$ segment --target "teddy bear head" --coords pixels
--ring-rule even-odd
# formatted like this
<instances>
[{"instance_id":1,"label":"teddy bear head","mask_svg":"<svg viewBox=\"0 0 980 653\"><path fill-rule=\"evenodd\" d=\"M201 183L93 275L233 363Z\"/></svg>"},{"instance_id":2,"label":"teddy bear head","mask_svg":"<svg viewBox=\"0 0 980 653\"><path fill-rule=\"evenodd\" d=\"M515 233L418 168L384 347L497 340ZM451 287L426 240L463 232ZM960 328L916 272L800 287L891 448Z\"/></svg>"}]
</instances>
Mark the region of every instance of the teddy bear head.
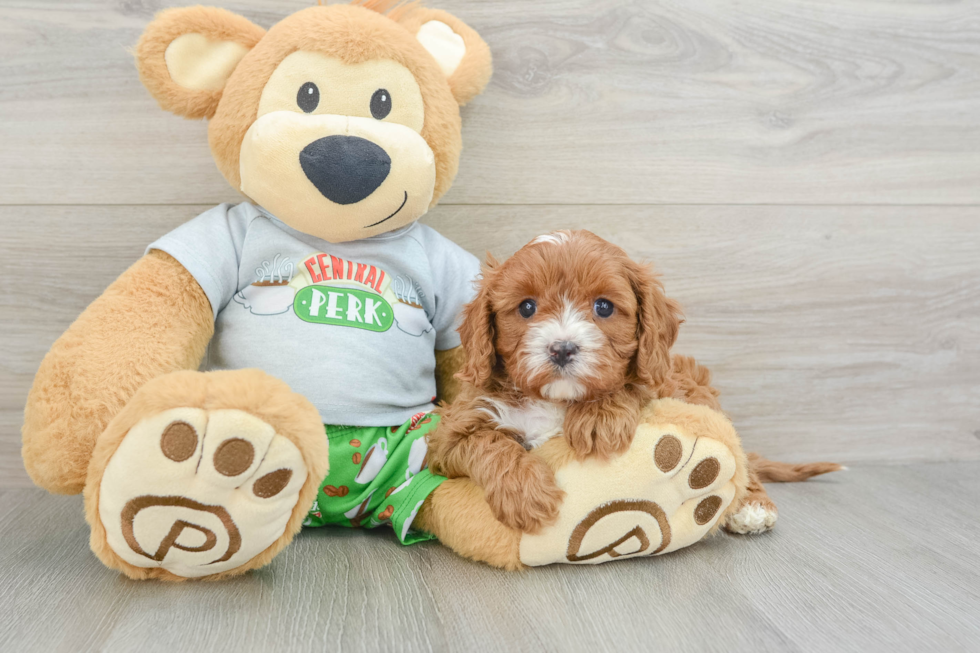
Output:
<instances>
[{"instance_id":1,"label":"teddy bear head","mask_svg":"<svg viewBox=\"0 0 980 653\"><path fill-rule=\"evenodd\" d=\"M418 219L449 189L457 171L461 145L460 106L481 92L492 74L489 48L475 31L447 12L386 0L359 0L349 5L314 6L294 13L266 31L242 17L225 10L200 6L165 10L149 24L137 46L136 57L141 80L164 109L188 118L209 118L209 143L217 166L231 185L294 229L334 242L357 240L390 231Z\"/></svg>"}]
</instances>

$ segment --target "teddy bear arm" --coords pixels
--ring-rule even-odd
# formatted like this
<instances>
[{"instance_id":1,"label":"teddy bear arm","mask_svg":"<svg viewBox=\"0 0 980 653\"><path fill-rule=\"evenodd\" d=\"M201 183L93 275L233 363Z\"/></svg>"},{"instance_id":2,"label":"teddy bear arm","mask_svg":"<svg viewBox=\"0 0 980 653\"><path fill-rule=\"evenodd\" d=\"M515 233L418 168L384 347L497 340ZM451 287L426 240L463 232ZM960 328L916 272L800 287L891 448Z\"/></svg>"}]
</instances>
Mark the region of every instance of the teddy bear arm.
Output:
<instances>
[{"instance_id":1,"label":"teddy bear arm","mask_svg":"<svg viewBox=\"0 0 980 653\"><path fill-rule=\"evenodd\" d=\"M38 370L26 404L22 451L25 467L36 484L54 493L77 494L84 488L89 461L97 439L110 421L146 381L172 371L198 368L213 331L213 313L205 293L186 269L166 253L153 250L128 269L97 298L53 345Z\"/></svg>"}]
</instances>

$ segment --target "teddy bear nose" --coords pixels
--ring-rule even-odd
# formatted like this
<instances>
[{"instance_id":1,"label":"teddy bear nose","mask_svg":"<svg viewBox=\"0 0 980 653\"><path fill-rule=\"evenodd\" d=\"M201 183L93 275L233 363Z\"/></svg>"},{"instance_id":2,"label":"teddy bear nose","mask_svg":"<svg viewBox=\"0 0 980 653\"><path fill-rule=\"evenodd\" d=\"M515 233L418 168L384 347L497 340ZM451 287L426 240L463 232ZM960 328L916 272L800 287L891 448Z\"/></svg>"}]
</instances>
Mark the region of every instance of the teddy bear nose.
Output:
<instances>
[{"instance_id":1,"label":"teddy bear nose","mask_svg":"<svg viewBox=\"0 0 980 653\"><path fill-rule=\"evenodd\" d=\"M371 195L383 182L390 172L391 159L382 147L362 137L333 135L316 140L306 146L300 154L300 163L305 174L322 195L333 202L343 205L356 203Z\"/></svg>"},{"instance_id":2,"label":"teddy bear nose","mask_svg":"<svg viewBox=\"0 0 980 653\"><path fill-rule=\"evenodd\" d=\"M548 349L550 358L554 364L563 369L574 357L579 352L579 347L574 342L568 341L556 341L551 344Z\"/></svg>"}]
</instances>

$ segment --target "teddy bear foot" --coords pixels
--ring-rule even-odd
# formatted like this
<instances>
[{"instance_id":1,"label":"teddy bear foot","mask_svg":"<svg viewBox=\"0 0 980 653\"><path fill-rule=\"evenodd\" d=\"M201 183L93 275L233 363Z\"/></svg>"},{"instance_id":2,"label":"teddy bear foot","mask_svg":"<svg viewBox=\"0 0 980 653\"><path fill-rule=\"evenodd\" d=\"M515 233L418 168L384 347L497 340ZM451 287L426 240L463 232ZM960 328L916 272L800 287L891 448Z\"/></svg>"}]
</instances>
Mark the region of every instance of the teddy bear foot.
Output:
<instances>
[{"instance_id":1,"label":"teddy bear foot","mask_svg":"<svg viewBox=\"0 0 980 653\"><path fill-rule=\"evenodd\" d=\"M312 498L300 499L313 474L300 447L306 445L304 438L279 432L284 424L268 413L269 404L294 404L301 399L272 378L249 371L246 378L235 372L224 378L188 372L197 392L177 391L192 400L184 405L157 411L148 405L158 403L150 384L134 397L135 409L150 409L124 433L115 450L108 455L97 485L92 478L86 492L87 512L93 527L92 546L105 563L137 578L155 577L177 579L232 575L266 563L290 540ZM252 386L252 396L266 395L262 405L248 409L241 403L221 401L228 384ZM317 419L311 426L325 446L325 437Z\"/></svg>"},{"instance_id":2,"label":"teddy bear foot","mask_svg":"<svg viewBox=\"0 0 980 653\"><path fill-rule=\"evenodd\" d=\"M178 576L190 578L218 573L238 567L265 550L282 535L307 473L301 454L289 440L276 434L270 425L243 411L173 408L143 420L128 433L106 468L101 484L99 516L104 525L109 546L125 561L137 567L165 569Z\"/></svg>"},{"instance_id":3,"label":"teddy bear foot","mask_svg":"<svg viewBox=\"0 0 980 653\"><path fill-rule=\"evenodd\" d=\"M557 465L556 481L567 493L558 521L539 535L523 534L520 544L520 561L531 566L553 563L598 563L623 558L664 554L694 544L711 532L723 519L744 482L744 471L740 471L738 440L729 422L718 413L664 398L648 411L652 417L639 425L632 445L623 455L604 461L589 459ZM559 451L568 446L558 437L540 448L546 459L569 459Z\"/></svg>"}]
</instances>

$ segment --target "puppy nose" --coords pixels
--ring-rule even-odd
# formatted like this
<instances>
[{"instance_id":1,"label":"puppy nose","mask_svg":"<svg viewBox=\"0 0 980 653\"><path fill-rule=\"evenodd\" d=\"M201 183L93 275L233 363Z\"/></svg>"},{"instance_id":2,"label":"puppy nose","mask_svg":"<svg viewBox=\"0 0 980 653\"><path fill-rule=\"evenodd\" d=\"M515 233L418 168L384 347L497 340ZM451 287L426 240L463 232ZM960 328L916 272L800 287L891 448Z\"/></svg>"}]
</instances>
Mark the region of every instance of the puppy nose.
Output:
<instances>
[{"instance_id":1,"label":"puppy nose","mask_svg":"<svg viewBox=\"0 0 980 653\"><path fill-rule=\"evenodd\" d=\"M338 204L344 205L356 203L371 195L383 182L390 172L391 160L383 148L368 140L360 137L335 135L318 139L305 147L300 154L301 166L307 177L326 198Z\"/></svg>"},{"instance_id":2,"label":"puppy nose","mask_svg":"<svg viewBox=\"0 0 980 653\"><path fill-rule=\"evenodd\" d=\"M559 367L564 368L573 358L579 351L578 345L570 341L558 341L552 343L548 349L551 361Z\"/></svg>"}]
</instances>

